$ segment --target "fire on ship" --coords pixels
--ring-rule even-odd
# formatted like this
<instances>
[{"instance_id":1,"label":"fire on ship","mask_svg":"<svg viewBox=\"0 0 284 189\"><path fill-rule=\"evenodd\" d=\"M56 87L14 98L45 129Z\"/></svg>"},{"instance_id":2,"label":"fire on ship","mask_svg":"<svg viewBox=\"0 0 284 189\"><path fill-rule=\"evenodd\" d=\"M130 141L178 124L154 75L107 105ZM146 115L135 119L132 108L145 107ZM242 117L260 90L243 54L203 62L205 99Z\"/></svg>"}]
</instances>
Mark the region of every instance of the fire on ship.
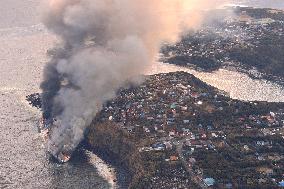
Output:
<instances>
[{"instance_id":1,"label":"fire on ship","mask_svg":"<svg viewBox=\"0 0 284 189\"><path fill-rule=\"evenodd\" d=\"M59 146L53 143L52 142L51 138L51 134L53 130L55 127L59 127L58 123L56 119L45 119L44 116L41 120L41 125L40 127L41 133L44 139L48 144L48 153L51 157L55 158L58 162L63 163L65 163L69 161L73 152L74 151L68 151L64 150L64 145Z\"/></svg>"}]
</instances>

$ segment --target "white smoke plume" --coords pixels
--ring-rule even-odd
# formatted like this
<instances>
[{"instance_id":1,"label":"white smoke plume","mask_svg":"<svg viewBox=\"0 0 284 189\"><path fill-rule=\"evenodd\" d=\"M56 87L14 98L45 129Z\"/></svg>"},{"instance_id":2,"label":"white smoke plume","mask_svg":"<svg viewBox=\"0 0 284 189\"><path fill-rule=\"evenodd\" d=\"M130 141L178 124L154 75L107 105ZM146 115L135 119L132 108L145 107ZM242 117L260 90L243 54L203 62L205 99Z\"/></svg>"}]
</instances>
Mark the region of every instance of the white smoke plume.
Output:
<instances>
[{"instance_id":1,"label":"white smoke plume","mask_svg":"<svg viewBox=\"0 0 284 189\"><path fill-rule=\"evenodd\" d=\"M178 40L182 31L188 27L198 27L203 17L198 14L199 10L213 8L224 2L220 0L213 1L209 0L51 0L46 3L44 17L44 24L53 32L61 38L62 44L60 48L55 48L52 52L52 57L44 72L44 80L41 85L43 92L43 103L44 115L47 119L56 118L57 122L52 130L49 143L49 149L56 157L61 151L71 152L81 141L85 129L91 122L96 113L102 108L102 104L115 96L117 90L125 85L126 81L130 81L139 75L155 60L155 56L159 51L160 45L164 42L172 43Z\"/></svg>"}]
</instances>

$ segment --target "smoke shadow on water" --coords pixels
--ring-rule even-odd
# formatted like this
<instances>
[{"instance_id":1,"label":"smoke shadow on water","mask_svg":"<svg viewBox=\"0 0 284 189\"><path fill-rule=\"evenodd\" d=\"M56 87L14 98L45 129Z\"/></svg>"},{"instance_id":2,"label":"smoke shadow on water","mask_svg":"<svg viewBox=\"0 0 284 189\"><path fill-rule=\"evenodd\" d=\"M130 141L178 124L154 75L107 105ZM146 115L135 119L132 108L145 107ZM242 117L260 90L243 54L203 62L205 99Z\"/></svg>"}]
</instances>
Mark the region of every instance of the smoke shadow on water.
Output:
<instances>
[{"instance_id":1,"label":"smoke shadow on water","mask_svg":"<svg viewBox=\"0 0 284 189\"><path fill-rule=\"evenodd\" d=\"M119 157L110 151L103 148L95 148L90 145L87 141L86 139L80 143L81 148L85 149L96 155L96 156L104 161L104 163L113 168L114 168L115 173L115 177L116 183L117 188L122 189L127 189L131 183L132 179L130 173L130 172L126 166L121 162Z\"/></svg>"},{"instance_id":2,"label":"smoke shadow on water","mask_svg":"<svg viewBox=\"0 0 284 189\"><path fill-rule=\"evenodd\" d=\"M64 189L68 188L73 189L81 188L88 189L107 189L112 188L108 181L106 179L99 175L98 170L91 162L91 157L85 149L79 148L73 153L72 157L68 163L60 164L53 158L51 156L49 160L50 162L51 185L50 188L55 189Z\"/></svg>"}]
</instances>

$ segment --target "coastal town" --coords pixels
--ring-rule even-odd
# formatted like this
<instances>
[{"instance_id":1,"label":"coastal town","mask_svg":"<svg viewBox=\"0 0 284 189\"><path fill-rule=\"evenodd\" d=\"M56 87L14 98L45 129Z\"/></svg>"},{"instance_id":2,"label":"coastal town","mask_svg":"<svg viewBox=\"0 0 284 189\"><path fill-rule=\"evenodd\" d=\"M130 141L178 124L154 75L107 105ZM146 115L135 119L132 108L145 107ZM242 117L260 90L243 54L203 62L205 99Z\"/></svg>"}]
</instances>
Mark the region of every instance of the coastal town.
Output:
<instances>
[{"instance_id":1,"label":"coastal town","mask_svg":"<svg viewBox=\"0 0 284 189\"><path fill-rule=\"evenodd\" d=\"M258 9L246 7L236 7L230 9L233 13L221 20L215 20L207 24L199 30L190 32L178 43L173 45L166 45L161 49L162 56L161 61L169 63L194 68L203 71L213 71L223 67L237 68L240 71L248 73L252 77L269 79L283 83L283 72L279 71L284 69L282 64L284 55L283 53L284 19L284 12L280 10L268 9ZM219 14L214 12L211 14Z\"/></svg>"},{"instance_id":2,"label":"coastal town","mask_svg":"<svg viewBox=\"0 0 284 189\"><path fill-rule=\"evenodd\" d=\"M188 188L187 184L193 184L189 181L190 177L194 184L202 188L244 188L263 187L276 188L283 183L284 164L284 105L280 103L250 102L244 102L230 99L226 94L209 86L187 73L179 72L150 76L145 83L138 87L120 91L115 99L107 103L97 118L97 122L114 122L117 127L134 136L139 141L137 147L140 153L146 156L156 157L157 164L161 165L162 170L158 169L151 181L153 188L171 188L175 186L179 188ZM165 172L176 172L175 174L165 175L163 170L165 165L174 170Z\"/></svg>"},{"instance_id":3,"label":"coastal town","mask_svg":"<svg viewBox=\"0 0 284 189\"><path fill-rule=\"evenodd\" d=\"M210 86L189 73L181 72L175 72L146 76L142 84L120 89L114 99L106 102L85 133L85 142L91 147L120 162L129 172L130 181L129 188L154 189L213 188L223 189L246 188L264 188L275 189L284 187L284 103L274 103L251 101L242 101L233 99L225 92ZM180 42L174 45L165 45L161 51L161 61L168 63L194 68L200 71L213 71L223 67L233 67L248 74L254 78L263 78L283 83L283 57L284 15L283 11L268 9L256 9L245 7L234 7L237 17L229 18L215 25L209 25L184 37ZM40 109L42 105L40 93L28 95L27 100L34 106Z\"/></svg>"},{"instance_id":4,"label":"coastal town","mask_svg":"<svg viewBox=\"0 0 284 189\"><path fill-rule=\"evenodd\" d=\"M284 189L284 0L22 0L0 0L0 103L0 189Z\"/></svg>"},{"instance_id":5,"label":"coastal town","mask_svg":"<svg viewBox=\"0 0 284 189\"><path fill-rule=\"evenodd\" d=\"M116 98L106 103L101 111L94 120L89 130L86 134L90 144L105 150L112 147L105 144L101 145L100 142L105 139L107 144L112 144L112 140L121 148L121 140L128 139L134 141L126 150L140 157L146 173L148 168L152 170L147 178L140 177L135 186L139 188L144 185L151 188L279 188L283 185L284 175L284 103L248 102L231 99L225 92L218 90L206 84L189 73L181 72L161 74L146 77L144 83L139 86L134 86L127 89L121 89L118 93ZM40 94L33 94L26 98L35 106L40 108ZM101 123L104 134L100 135L100 131L93 130ZM121 153L122 157L127 155L124 149L118 149L116 153ZM116 132L111 138L108 134L112 132ZM119 139L114 139L119 132ZM113 125L108 130L108 125Z\"/></svg>"}]
</instances>

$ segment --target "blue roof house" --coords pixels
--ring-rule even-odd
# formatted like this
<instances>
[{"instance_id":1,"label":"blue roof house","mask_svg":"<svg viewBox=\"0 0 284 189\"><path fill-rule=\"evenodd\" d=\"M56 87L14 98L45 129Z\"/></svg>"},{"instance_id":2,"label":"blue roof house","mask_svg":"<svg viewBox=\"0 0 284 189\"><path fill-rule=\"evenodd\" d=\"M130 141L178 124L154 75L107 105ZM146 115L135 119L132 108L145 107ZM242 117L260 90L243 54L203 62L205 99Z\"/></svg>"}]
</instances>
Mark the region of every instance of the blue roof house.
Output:
<instances>
[{"instance_id":1,"label":"blue roof house","mask_svg":"<svg viewBox=\"0 0 284 189\"><path fill-rule=\"evenodd\" d=\"M284 181L283 179L280 183L279 181L279 187L284 188Z\"/></svg>"},{"instance_id":2,"label":"blue roof house","mask_svg":"<svg viewBox=\"0 0 284 189\"><path fill-rule=\"evenodd\" d=\"M208 186L213 186L215 183L215 179L211 178L207 178L203 179L204 183Z\"/></svg>"}]
</instances>

